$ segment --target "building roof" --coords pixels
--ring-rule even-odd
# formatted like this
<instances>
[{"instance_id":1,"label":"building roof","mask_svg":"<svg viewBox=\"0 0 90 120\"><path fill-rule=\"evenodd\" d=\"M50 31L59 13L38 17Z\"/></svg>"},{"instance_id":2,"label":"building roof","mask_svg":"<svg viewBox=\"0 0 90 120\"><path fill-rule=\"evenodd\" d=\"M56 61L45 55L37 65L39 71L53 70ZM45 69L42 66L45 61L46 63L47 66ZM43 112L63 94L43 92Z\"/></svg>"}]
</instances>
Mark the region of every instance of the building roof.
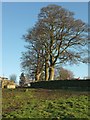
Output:
<instances>
[{"instance_id":1,"label":"building roof","mask_svg":"<svg viewBox=\"0 0 90 120\"><path fill-rule=\"evenodd\" d=\"M6 77L1 77L0 75L0 80L7 79L9 78Z\"/></svg>"}]
</instances>

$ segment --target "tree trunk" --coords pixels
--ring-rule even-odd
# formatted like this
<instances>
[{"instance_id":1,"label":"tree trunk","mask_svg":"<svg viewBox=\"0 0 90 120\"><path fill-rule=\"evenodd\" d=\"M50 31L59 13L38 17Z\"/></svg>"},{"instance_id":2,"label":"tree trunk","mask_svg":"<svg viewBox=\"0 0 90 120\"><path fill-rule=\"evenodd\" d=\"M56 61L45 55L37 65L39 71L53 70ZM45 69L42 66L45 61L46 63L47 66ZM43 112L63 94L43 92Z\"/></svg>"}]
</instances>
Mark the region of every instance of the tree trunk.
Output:
<instances>
[{"instance_id":1,"label":"tree trunk","mask_svg":"<svg viewBox=\"0 0 90 120\"><path fill-rule=\"evenodd\" d=\"M49 67L47 59L45 62L45 81L48 81L49 77Z\"/></svg>"},{"instance_id":2,"label":"tree trunk","mask_svg":"<svg viewBox=\"0 0 90 120\"><path fill-rule=\"evenodd\" d=\"M49 80L54 80L54 66L51 66L49 70Z\"/></svg>"},{"instance_id":3,"label":"tree trunk","mask_svg":"<svg viewBox=\"0 0 90 120\"><path fill-rule=\"evenodd\" d=\"M40 77L41 73L38 73L37 75L36 73L35 80L38 81L40 80Z\"/></svg>"}]
</instances>

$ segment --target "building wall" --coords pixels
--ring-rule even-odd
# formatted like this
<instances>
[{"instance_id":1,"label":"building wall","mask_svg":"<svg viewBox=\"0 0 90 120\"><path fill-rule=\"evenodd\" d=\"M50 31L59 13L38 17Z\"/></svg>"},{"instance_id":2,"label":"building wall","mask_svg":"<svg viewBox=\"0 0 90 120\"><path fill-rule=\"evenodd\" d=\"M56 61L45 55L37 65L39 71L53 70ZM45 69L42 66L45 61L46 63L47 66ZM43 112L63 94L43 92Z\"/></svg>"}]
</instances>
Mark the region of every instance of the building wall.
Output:
<instances>
[{"instance_id":1,"label":"building wall","mask_svg":"<svg viewBox=\"0 0 90 120\"><path fill-rule=\"evenodd\" d=\"M15 85L7 85L7 88L10 89L15 89Z\"/></svg>"},{"instance_id":2,"label":"building wall","mask_svg":"<svg viewBox=\"0 0 90 120\"><path fill-rule=\"evenodd\" d=\"M9 88L11 85L11 88L15 88L16 85L15 84L13 81L8 80L8 78L0 77L0 87L3 88Z\"/></svg>"}]
</instances>

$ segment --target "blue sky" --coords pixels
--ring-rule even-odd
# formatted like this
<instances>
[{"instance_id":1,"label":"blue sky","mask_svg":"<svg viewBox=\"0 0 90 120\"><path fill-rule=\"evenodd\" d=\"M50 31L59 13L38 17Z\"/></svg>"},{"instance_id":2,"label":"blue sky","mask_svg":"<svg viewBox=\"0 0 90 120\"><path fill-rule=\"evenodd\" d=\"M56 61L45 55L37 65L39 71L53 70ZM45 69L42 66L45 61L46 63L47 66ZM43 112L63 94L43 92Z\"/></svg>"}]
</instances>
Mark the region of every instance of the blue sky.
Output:
<instances>
[{"instance_id":1,"label":"blue sky","mask_svg":"<svg viewBox=\"0 0 90 120\"><path fill-rule=\"evenodd\" d=\"M0 37L0 75L2 72L2 19L0 19L0 34L1 32ZM1 7L2 9L2 4L0 2L0 18L2 18L2 10Z\"/></svg>"},{"instance_id":2,"label":"blue sky","mask_svg":"<svg viewBox=\"0 0 90 120\"><path fill-rule=\"evenodd\" d=\"M21 74L20 62L21 52L25 51L24 44L25 46L25 43L23 39L22 40L22 35L25 34L28 29L33 27L35 23L37 20L38 13L39 13L41 8L50 4L52 4L52 1L51 3L49 2L15 2L9 3L11 2L5 3L3 1L2 6L2 49L3 47L2 52L3 69L2 74L0 70L0 76L4 75L5 76L9 78L10 75L14 73L15 74L17 75L17 79L19 80L20 72ZM68 3L63 2L59 2L55 3L55 2L53 3L61 6L71 11L75 12L75 18L78 18L84 20L82 21L88 22L88 3L82 2L83 3L79 2L76 3L72 2L73 3L67 2ZM75 66L66 66L64 67L74 72L75 77L81 77L81 78L88 75L88 66L84 64L80 64L79 66L73 65Z\"/></svg>"},{"instance_id":3,"label":"blue sky","mask_svg":"<svg viewBox=\"0 0 90 120\"><path fill-rule=\"evenodd\" d=\"M89 0L2 0L0 1L7 2L63 2L61 1L66 2L89 2Z\"/></svg>"}]
</instances>

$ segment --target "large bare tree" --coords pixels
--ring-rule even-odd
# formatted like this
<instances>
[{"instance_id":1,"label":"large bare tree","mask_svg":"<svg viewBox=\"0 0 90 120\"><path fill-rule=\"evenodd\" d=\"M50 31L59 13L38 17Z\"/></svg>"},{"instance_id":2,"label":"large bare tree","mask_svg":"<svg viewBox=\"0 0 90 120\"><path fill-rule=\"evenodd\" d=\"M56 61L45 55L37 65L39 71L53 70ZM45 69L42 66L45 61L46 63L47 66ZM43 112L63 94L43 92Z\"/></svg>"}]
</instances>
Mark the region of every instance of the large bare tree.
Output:
<instances>
[{"instance_id":1,"label":"large bare tree","mask_svg":"<svg viewBox=\"0 0 90 120\"><path fill-rule=\"evenodd\" d=\"M49 36L48 42L49 44L48 46L50 50L49 49L50 60L49 58L50 66L49 75L49 79L52 80L54 79L54 72L55 64L57 64L57 62L62 63L62 64L67 62L70 63L77 63L79 61L84 62L84 58L86 53L87 53L85 45L87 44L87 36L88 38L87 31L87 24L82 21L78 19L78 20L73 17L74 15L75 14L65 9L60 6L54 5L49 5L49 6L42 8L40 13L39 15L39 19L42 23L47 28L47 32Z\"/></svg>"},{"instance_id":2,"label":"large bare tree","mask_svg":"<svg viewBox=\"0 0 90 120\"><path fill-rule=\"evenodd\" d=\"M42 45L41 40L39 36L40 32L38 34L38 29L37 24L33 29L28 31L28 34L24 35L23 38L27 41L25 42L29 42L27 43L29 44L24 47L28 50L27 51L22 53L22 57L21 58L22 62L21 63L22 67L27 73L28 74L37 81L41 80L40 79L40 77L43 71L44 61L44 59L42 59L44 55L44 50Z\"/></svg>"},{"instance_id":3,"label":"large bare tree","mask_svg":"<svg viewBox=\"0 0 90 120\"><path fill-rule=\"evenodd\" d=\"M66 63L75 64L79 62L86 62L85 59L88 54L87 49L87 36L88 38L87 31L88 28L86 23L79 19L75 19L74 17L74 13L69 11L65 9L60 6L56 5L49 5L49 6L42 8L39 15L38 16L38 21L35 25L35 27L31 30L24 36L25 40L29 42L29 49L27 50L31 50L32 48L37 51L35 55L37 56L38 53L38 57L37 58L33 57L36 61L40 61L36 63L36 66L40 65L37 63L40 63L41 68L45 67L44 68L46 69L40 69L38 73L42 73L40 72L43 71L45 72L45 79L48 80L52 80L54 79L55 65L58 64L64 64ZM29 55L30 59L32 58ZM28 60L28 57L27 58Z\"/></svg>"}]
</instances>

